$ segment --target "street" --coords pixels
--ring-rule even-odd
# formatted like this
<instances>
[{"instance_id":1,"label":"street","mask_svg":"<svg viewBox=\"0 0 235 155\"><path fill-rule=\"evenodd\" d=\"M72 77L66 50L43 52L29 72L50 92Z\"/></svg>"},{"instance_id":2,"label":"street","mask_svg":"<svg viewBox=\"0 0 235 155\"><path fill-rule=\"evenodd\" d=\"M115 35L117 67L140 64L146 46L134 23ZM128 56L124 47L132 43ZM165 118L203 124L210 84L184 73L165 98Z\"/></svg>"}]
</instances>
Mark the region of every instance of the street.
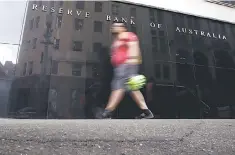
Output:
<instances>
[{"instance_id":1,"label":"street","mask_svg":"<svg viewBox=\"0 0 235 155\"><path fill-rule=\"evenodd\" d=\"M170 154L174 155L183 154L187 155L192 154L205 155L209 154L214 155L235 155L235 120L26 120L4 119L0 119L0 155L84 155L153 155Z\"/></svg>"}]
</instances>

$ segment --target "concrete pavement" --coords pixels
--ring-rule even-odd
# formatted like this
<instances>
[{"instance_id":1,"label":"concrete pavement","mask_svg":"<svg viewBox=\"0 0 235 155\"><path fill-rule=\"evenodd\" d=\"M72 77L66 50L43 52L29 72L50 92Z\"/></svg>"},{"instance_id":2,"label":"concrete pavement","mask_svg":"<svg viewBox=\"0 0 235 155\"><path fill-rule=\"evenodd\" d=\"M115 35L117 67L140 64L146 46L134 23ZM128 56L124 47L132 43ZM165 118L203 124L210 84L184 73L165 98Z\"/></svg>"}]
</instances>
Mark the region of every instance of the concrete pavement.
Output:
<instances>
[{"instance_id":1,"label":"concrete pavement","mask_svg":"<svg viewBox=\"0 0 235 155\"><path fill-rule=\"evenodd\" d=\"M0 155L74 155L153 155L170 154L174 155L183 154L187 155L192 154L204 155L208 154L215 155L235 155L235 120L26 120L0 119Z\"/></svg>"}]
</instances>

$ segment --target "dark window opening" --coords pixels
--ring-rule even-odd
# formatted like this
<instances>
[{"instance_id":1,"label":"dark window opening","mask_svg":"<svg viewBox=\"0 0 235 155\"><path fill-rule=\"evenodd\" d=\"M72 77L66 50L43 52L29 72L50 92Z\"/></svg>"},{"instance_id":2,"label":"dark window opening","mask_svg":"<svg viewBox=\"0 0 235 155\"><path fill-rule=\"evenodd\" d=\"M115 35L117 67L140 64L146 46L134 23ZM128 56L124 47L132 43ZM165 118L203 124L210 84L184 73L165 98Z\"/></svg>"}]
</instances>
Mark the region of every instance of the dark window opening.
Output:
<instances>
[{"instance_id":1,"label":"dark window opening","mask_svg":"<svg viewBox=\"0 0 235 155\"><path fill-rule=\"evenodd\" d=\"M161 65L159 64L155 64L155 68L154 66L155 70L155 77L159 79L161 78Z\"/></svg>"},{"instance_id":2,"label":"dark window opening","mask_svg":"<svg viewBox=\"0 0 235 155\"><path fill-rule=\"evenodd\" d=\"M52 66L51 73L53 74L57 74L58 72L58 62L54 60L52 60Z\"/></svg>"},{"instance_id":3,"label":"dark window opening","mask_svg":"<svg viewBox=\"0 0 235 155\"><path fill-rule=\"evenodd\" d=\"M72 66L72 75L75 76L81 76L82 65L79 63L73 63Z\"/></svg>"},{"instance_id":4,"label":"dark window opening","mask_svg":"<svg viewBox=\"0 0 235 155\"><path fill-rule=\"evenodd\" d=\"M102 44L100 43L93 43L93 52L100 53L101 52Z\"/></svg>"},{"instance_id":5,"label":"dark window opening","mask_svg":"<svg viewBox=\"0 0 235 155\"><path fill-rule=\"evenodd\" d=\"M94 32L102 32L102 27L103 25L101 21L94 21Z\"/></svg>"},{"instance_id":6,"label":"dark window opening","mask_svg":"<svg viewBox=\"0 0 235 155\"><path fill-rule=\"evenodd\" d=\"M102 2L95 2L95 12L102 12L102 8L103 6Z\"/></svg>"},{"instance_id":7,"label":"dark window opening","mask_svg":"<svg viewBox=\"0 0 235 155\"><path fill-rule=\"evenodd\" d=\"M77 1L76 4L76 9L84 9L85 5L85 1Z\"/></svg>"},{"instance_id":8,"label":"dark window opening","mask_svg":"<svg viewBox=\"0 0 235 155\"><path fill-rule=\"evenodd\" d=\"M85 20L81 19L76 18L75 21L75 30L76 30L80 31L83 27L84 21Z\"/></svg>"},{"instance_id":9,"label":"dark window opening","mask_svg":"<svg viewBox=\"0 0 235 155\"><path fill-rule=\"evenodd\" d=\"M82 51L82 44L84 44L80 41L74 41L73 46L73 51L83 52Z\"/></svg>"}]
</instances>

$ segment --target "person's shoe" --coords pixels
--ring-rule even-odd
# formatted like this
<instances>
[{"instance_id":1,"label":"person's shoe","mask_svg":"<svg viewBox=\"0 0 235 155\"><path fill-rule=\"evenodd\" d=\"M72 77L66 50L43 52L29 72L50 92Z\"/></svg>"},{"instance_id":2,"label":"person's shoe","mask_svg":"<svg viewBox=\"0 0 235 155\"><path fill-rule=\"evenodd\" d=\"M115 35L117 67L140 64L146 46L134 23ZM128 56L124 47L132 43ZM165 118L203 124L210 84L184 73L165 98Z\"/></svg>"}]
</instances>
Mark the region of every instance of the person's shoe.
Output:
<instances>
[{"instance_id":1,"label":"person's shoe","mask_svg":"<svg viewBox=\"0 0 235 155\"><path fill-rule=\"evenodd\" d=\"M154 117L153 113L148 109L147 109L143 110L143 111L140 116L137 116L136 119L153 119Z\"/></svg>"},{"instance_id":2,"label":"person's shoe","mask_svg":"<svg viewBox=\"0 0 235 155\"><path fill-rule=\"evenodd\" d=\"M112 111L106 110L105 109L101 116L101 119L111 119L112 117Z\"/></svg>"}]
</instances>

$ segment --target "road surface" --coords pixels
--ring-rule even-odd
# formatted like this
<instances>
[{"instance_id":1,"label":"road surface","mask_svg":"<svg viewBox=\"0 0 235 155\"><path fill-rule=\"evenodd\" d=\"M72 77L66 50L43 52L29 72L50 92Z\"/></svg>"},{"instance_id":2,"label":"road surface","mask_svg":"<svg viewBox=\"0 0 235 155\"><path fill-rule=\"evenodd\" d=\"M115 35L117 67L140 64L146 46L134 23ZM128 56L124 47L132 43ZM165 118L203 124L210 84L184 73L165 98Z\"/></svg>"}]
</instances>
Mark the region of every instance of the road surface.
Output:
<instances>
[{"instance_id":1,"label":"road surface","mask_svg":"<svg viewBox=\"0 0 235 155\"><path fill-rule=\"evenodd\" d=\"M235 120L26 120L4 119L0 119L0 155L110 155L175 155L196 155L235 155Z\"/></svg>"}]
</instances>

